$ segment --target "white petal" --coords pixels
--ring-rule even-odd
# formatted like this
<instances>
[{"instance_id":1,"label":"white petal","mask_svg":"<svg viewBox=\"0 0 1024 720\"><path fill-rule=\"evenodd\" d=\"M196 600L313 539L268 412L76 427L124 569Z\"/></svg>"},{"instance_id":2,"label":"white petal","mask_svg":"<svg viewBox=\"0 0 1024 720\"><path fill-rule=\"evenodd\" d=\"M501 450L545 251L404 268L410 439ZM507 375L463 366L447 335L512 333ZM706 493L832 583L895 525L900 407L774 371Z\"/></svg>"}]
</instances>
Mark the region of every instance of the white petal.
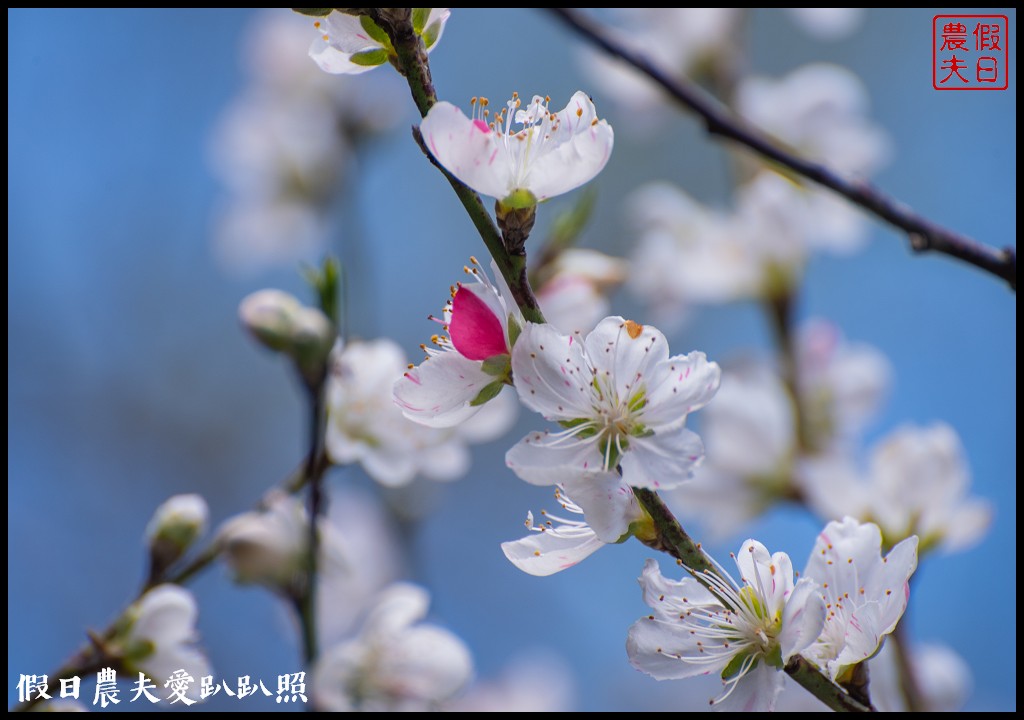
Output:
<instances>
[{"instance_id":1,"label":"white petal","mask_svg":"<svg viewBox=\"0 0 1024 720\"><path fill-rule=\"evenodd\" d=\"M408 583L395 583L380 595L365 624L365 634L378 636L393 635L400 632L425 617L429 604L429 594L421 587Z\"/></svg>"},{"instance_id":2,"label":"white petal","mask_svg":"<svg viewBox=\"0 0 1024 720\"><path fill-rule=\"evenodd\" d=\"M644 602L654 610L655 614L666 620L678 620L681 614L696 605L720 604L709 591L692 578L687 577L679 581L666 578L661 574L658 562L649 558L645 563L644 570L638 581L643 591Z\"/></svg>"},{"instance_id":3,"label":"white petal","mask_svg":"<svg viewBox=\"0 0 1024 720\"><path fill-rule=\"evenodd\" d=\"M146 593L137 605L137 618L130 633L136 638L149 640L156 645L177 643L189 638L193 635L198 612L195 600L190 592L176 585L159 585Z\"/></svg>"},{"instance_id":4,"label":"white petal","mask_svg":"<svg viewBox=\"0 0 1024 720\"><path fill-rule=\"evenodd\" d=\"M730 694L720 702L714 704L713 709L720 712L769 712L774 710L777 697L783 688L784 676L781 672L770 666L762 660L758 665L739 680Z\"/></svg>"},{"instance_id":5,"label":"white petal","mask_svg":"<svg viewBox=\"0 0 1024 720\"><path fill-rule=\"evenodd\" d=\"M616 471L598 473L591 477L563 481L566 492L584 512L584 517L599 539L607 543L615 543L627 532L630 524L642 517L642 513L630 487L624 482Z\"/></svg>"},{"instance_id":6,"label":"white petal","mask_svg":"<svg viewBox=\"0 0 1024 720\"><path fill-rule=\"evenodd\" d=\"M479 193L500 199L506 197L513 188L511 169L493 131L468 117L457 107L445 101L440 101L433 106L421 123L420 129L427 147L436 160L455 177Z\"/></svg>"},{"instance_id":7,"label":"white petal","mask_svg":"<svg viewBox=\"0 0 1024 720\"><path fill-rule=\"evenodd\" d=\"M787 662L793 656L801 652L815 642L821 633L824 625L826 610L824 599L816 582L803 578L796 585L789 597L784 610L783 617L782 631L779 637L783 661Z\"/></svg>"},{"instance_id":8,"label":"white petal","mask_svg":"<svg viewBox=\"0 0 1024 720\"><path fill-rule=\"evenodd\" d=\"M964 550L972 546L982 538L991 524L994 511L992 504L987 501L974 498L968 498L960 501L949 519L941 547L946 552L952 552Z\"/></svg>"},{"instance_id":9,"label":"white petal","mask_svg":"<svg viewBox=\"0 0 1024 720\"><path fill-rule=\"evenodd\" d=\"M501 543L501 547L507 559L522 571L535 576L548 576L574 566L605 545L591 530L571 536L562 536L547 532L533 532L520 540Z\"/></svg>"},{"instance_id":10,"label":"white petal","mask_svg":"<svg viewBox=\"0 0 1024 720\"><path fill-rule=\"evenodd\" d=\"M342 52L332 46L321 38L315 38L309 50L309 55L323 71L333 74L346 74L351 75L364 73L375 68L375 65L363 65L355 63L350 60L351 54Z\"/></svg>"},{"instance_id":11,"label":"white petal","mask_svg":"<svg viewBox=\"0 0 1024 720\"><path fill-rule=\"evenodd\" d=\"M685 428L679 427L647 437L629 437L629 448L620 461L624 479L630 486L656 489L675 487L688 480L693 469L702 461L704 454L703 444L699 436Z\"/></svg>"},{"instance_id":12,"label":"white petal","mask_svg":"<svg viewBox=\"0 0 1024 720\"><path fill-rule=\"evenodd\" d=\"M527 182L528 189L541 201L579 187L595 177L605 166L610 156L614 141L613 129L603 120L597 120L593 104L584 92L578 91L559 115L557 133L568 134L570 138L559 143L532 164Z\"/></svg>"},{"instance_id":13,"label":"white petal","mask_svg":"<svg viewBox=\"0 0 1024 720\"><path fill-rule=\"evenodd\" d=\"M437 444L420 450L417 454L417 463L422 474L429 479L441 481L452 481L463 477L469 470L471 463L470 453L464 444L455 439L443 441L438 437Z\"/></svg>"},{"instance_id":14,"label":"white petal","mask_svg":"<svg viewBox=\"0 0 1024 720\"><path fill-rule=\"evenodd\" d=\"M676 656L691 657L698 655L697 638L685 623L678 620L669 621L644 617L632 625L627 636L627 651L630 662L633 666L658 680L680 679L721 672L731 659L732 655L722 654L720 663L696 663L686 662Z\"/></svg>"},{"instance_id":15,"label":"white petal","mask_svg":"<svg viewBox=\"0 0 1024 720\"><path fill-rule=\"evenodd\" d=\"M540 413L550 420L570 420L592 416L592 376L579 336L560 334L552 325L527 323L515 345L512 354L513 379L521 400L530 409Z\"/></svg>"},{"instance_id":16,"label":"white petal","mask_svg":"<svg viewBox=\"0 0 1024 720\"><path fill-rule=\"evenodd\" d=\"M469 443L480 443L492 441L505 435L515 424L518 417L519 407L515 390L506 386L498 396L479 407L473 421L460 424L457 430L458 437Z\"/></svg>"},{"instance_id":17,"label":"white petal","mask_svg":"<svg viewBox=\"0 0 1024 720\"><path fill-rule=\"evenodd\" d=\"M648 382L647 404L642 415L644 425L656 429L684 424L687 414L703 407L715 396L721 382L721 370L717 363L708 362L704 352L692 352L687 355L674 356L658 364Z\"/></svg>"},{"instance_id":18,"label":"white petal","mask_svg":"<svg viewBox=\"0 0 1024 720\"><path fill-rule=\"evenodd\" d=\"M366 50L384 47L381 43L370 36L363 26L363 22L372 22L368 18L364 21L363 16L353 15L335 11L329 14L322 22L322 28L329 37L328 43L339 51L350 55Z\"/></svg>"},{"instance_id":19,"label":"white petal","mask_svg":"<svg viewBox=\"0 0 1024 720\"><path fill-rule=\"evenodd\" d=\"M570 440L562 445L551 445L552 437L545 433L535 432L528 435L506 453L506 464L520 478L532 484L542 485L566 484L576 480L581 480L604 472L604 459L594 442Z\"/></svg>"},{"instance_id":20,"label":"white petal","mask_svg":"<svg viewBox=\"0 0 1024 720\"><path fill-rule=\"evenodd\" d=\"M400 687L402 694L430 703L435 703L448 699L470 679L473 667L470 652L463 642L451 632L433 625L420 625L405 631L397 642L390 643L381 654L381 663L378 669L379 681Z\"/></svg>"},{"instance_id":21,"label":"white petal","mask_svg":"<svg viewBox=\"0 0 1024 720\"><path fill-rule=\"evenodd\" d=\"M585 340L586 353L594 370L595 375L603 392L612 391L620 402L626 402L656 377L655 368L669 356L668 343L664 335L654 327L640 325L618 316L610 316L601 321Z\"/></svg>"},{"instance_id":22,"label":"white petal","mask_svg":"<svg viewBox=\"0 0 1024 720\"><path fill-rule=\"evenodd\" d=\"M394 387L394 400L408 419L433 427L451 427L457 425L476 413L479 407L470 405L484 387L496 379L482 371L481 363L469 360L454 351L446 351L430 357L396 381Z\"/></svg>"},{"instance_id":23,"label":"white petal","mask_svg":"<svg viewBox=\"0 0 1024 720\"><path fill-rule=\"evenodd\" d=\"M385 486L394 487L406 485L412 481L417 471L417 465L413 458L405 452L384 447L376 448L368 447L359 459L365 471L378 482ZM332 449L329 434L327 444L330 456L337 462L338 461Z\"/></svg>"}]
</instances>

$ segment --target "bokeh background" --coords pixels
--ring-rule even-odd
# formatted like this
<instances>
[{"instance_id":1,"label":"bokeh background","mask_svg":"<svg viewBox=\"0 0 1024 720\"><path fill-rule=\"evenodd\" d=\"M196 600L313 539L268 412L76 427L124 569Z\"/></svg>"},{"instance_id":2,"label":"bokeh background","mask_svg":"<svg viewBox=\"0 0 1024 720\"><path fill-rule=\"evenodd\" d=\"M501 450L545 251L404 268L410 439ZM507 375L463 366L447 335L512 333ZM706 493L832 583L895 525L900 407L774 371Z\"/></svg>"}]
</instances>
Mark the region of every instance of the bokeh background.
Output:
<instances>
[{"instance_id":1,"label":"bokeh background","mask_svg":"<svg viewBox=\"0 0 1024 720\"><path fill-rule=\"evenodd\" d=\"M216 261L211 239L214 211L225 192L210 172L211 137L219 117L245 81L239 50L254 13L242 10L8 10L8 626L8 703L14 702L19 673L48 673L83 641L84 628L102 628L135 592L143 569L142 532L153 509L171 493L202 492L217 522L244 508L293 468L303 452L301 397L281 362L253 346L236 322L237 303L247 293L268 285L305 293L294 266L240 274ZM809 266L800 314L830 317L854 340L874 344L893 361L896 384L867 441L905 422L947 421L961 434L974 475L974 493L992 501L998 510L988 536L972 551L928 560L919 571L908 617L914 639L948 643L968 661L974 676L971 710L1011 710L1016 702L1016 297L1000 281L943 257L911 257L903 238L875 223L869 248L852 258L815 257ZM499 542L521 536L525 511L553 505L548 492L519 482L504 465L503 452L541 419L524 412L513 434L475 450L471 475L424 495L431 510L411 532L412 576L432 589L434 617L470 644L480 677L495 675L512 659L555 653L572 672L566 688L579 710L642 710L702 707L709 693L686 683L657 683L629 667L624 650L626 628L645 612L635 580L649 552L636 542L608 549L558 577L536 578L520 573L501 556ZM773 76L815 59L851 67L869 87L873 117L892 137L894 160L877 177L878 184L927 216L995 246L1016 245L1016 14L1010 15L1010 90L1003 92L935 92L931 85L931 10L869 11L860 32L832 44L811 39L777 11L759 11L750 25L749 66ZM411 99L391 106L399 129L364 152L334 232L335 250L356 263L346 311L354 336L395 338L413 358L434 327L424 317L438 309L468 256L485 252L450 189L414 146L405 128L414 120ZM540 11L456 10L431 61L440 97L468 106L469 97L550 94L556 104L586 84L575 39ZM630 245L620 199L644 180L671 179L705 200L725 195L729 185L724 155L691 118L674 113L657 139L630 133L631 115L595 94L596 107L616 128L616 150L598 182L599 207L585 244L625 256ZM300 666L294 633L275 599L261 590L236 588L219 565L195 581L203 641L219 677L253 676L271 680ZM756 306L742 304L703 310L670 338L680 353L699 348L722 360L744 347L768 347L769 336ZM711 550L724 554L752 535L803 564L819 525L804 513L782 509ZM332 473L331 486L373 487L358 469ZM620 292L613 312L639 318L640 305ZM539 231L568 199L541 209ZM217 697L207 707L238 708Z\"/></svg>"}]
</instances>

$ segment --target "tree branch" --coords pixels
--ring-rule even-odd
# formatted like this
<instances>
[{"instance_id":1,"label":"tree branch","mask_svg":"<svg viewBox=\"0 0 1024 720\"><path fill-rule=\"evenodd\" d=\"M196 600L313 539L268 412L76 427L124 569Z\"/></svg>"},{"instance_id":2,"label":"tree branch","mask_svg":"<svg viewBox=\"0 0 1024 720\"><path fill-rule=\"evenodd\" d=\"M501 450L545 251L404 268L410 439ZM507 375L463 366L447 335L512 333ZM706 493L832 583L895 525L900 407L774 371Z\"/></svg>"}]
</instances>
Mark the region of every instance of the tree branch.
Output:
<instances>
[{"instance_id":1,"label":"tree branch","mask_svg":"<svg viewBox=\"0 0 1024 720\"><path fill-rule=\"evenodd\" d=\"M543 323L544 318L527 278L525 254L511 254L505 246L501 234L477 193L457 179L435 160L427 148L418 127L413 127L413 136L423 153L444 175L459 198L506 282L525 319L530 322ZM397 69L406 79L421 116L425 116L438 100L433 86L426 52L419 37L414 32L409 18L388 13L383 9L376 9L369 14L389 36L398 58Z\"/></svg>"},{"instance_id":2,"label":"tree branch","mask_svg":"<svg viewBox=\"0 0 1024 720\"><path fill-rule=\"evenodd\" d=\"M551 12L577 33L599 47L608 54L624 61L649 77L677 101L701 117L709 133L726 138L746 147L759 155L835 192L906 233L912 250L919 253L933 251L954 257L1005 280L1015 293L1016 287L1016 256L1014 248L996 249L945 228L915 213L906 206L865 181L844 178L823 165L806 160L779 147L761 130L743 121L686 80L671 77L640 54L620 45L598 24L571 8L550 8Z\"/></svg>"}]
</instances>

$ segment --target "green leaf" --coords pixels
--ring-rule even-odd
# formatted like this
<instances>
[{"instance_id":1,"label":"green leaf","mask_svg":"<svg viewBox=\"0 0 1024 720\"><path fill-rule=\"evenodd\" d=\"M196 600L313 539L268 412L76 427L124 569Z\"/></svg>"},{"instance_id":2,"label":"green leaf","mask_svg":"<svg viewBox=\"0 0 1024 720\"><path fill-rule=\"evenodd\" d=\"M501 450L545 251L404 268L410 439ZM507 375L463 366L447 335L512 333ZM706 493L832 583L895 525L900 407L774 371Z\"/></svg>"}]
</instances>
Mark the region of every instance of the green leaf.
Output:
<instances>
[{"instance_id":1,"label":"green leaf","mask_svg":"<svg viewBox=\"0 0 1024 720\"><path fill-rule=\"evenodd\" d=\"M313 289L317 297L320 308L335 327L339 325L340 316L339 312L342 280L341 265L337 258L328 255L320 268L307 265L301 269L301 273L306 281Z\"/></svg>"},{"instance_id":2,"label":"green leaf","mask_svg":"<svg viewBox=\"0 0 1024 720\"><path fill-rule=\"evenodd\" d=\"M483 371L487 374L504 380L511 372L511 359L510 355L506 353L490 357L483 361L482 366Z\"/></svg>"},{"instance_id":3,"label":"green leaf","mask_svg":"<svg viewBox=\"0 0 1024 720\"><path fill-rule=\"evenodd\" d=\"M442 26L442 21L437 21L420 33L424 43L425 48L430 49L438 41Z\"/></svg>"},{"instance_id":4,"label":"green leaf","mask_svg":"<svg viewBox=\"0 0 1024 720\"><path fill-rule=\"evenodd\" d=\"M508 333L509 347L513 348L521 333L522 329L517 319L510 313L508 317Z\"/></svg>"},{"instance_id":5,"label":"green leaf","mask_svg":"<svg viewBox=\"0 0 1024 720\"><path fill-rule=\"evenodd\" d=\"M506 383L499 379L492 382L485 386L476 397L470 403L471 406L479 406L484 404L497 396Z\"/></svg>"},{"instance_id":6,"label":"green leaf","mask_svg":"<svg viewBox=\"0 0 1024 720\"><path fill-rule=\"evenodd\" d=\"M349 57L350 61L357 65L364 66L376 66L381 65L387 61L388 57L387 52L383 49L374 49L360 52Z\"/></svg>"},{"instance_id":7,"label":"green leaf","mask_svg":"<svg viewBox=\"0 0 1024 720\"><path fill-rule=\"evenodd\" d=\"M597 194L593 186L588 186L580 195L578 200L572 208L556 217L550 236L550 247L560 250L573 246L587 224L594 208Z\"/></svg>"},{"instance_id":8,"label":"green leaf","mask_svg":"<svg viewBox=\"0 0 1024 720\"><path fill-rule=\"evenodd\" d=\"M414 31L418 34L422 35L427 19L428 19L431 8L412 8L412 20Z\"/></svg>"},{"instance_id":9,"label":"green leaf","mask_svg":"<svg viewBox=\"0 0 1024 720\"><path fill-rule=\"evenodd\" d=\"M386 47L390 45L390 41L385 31L368 16L362 15L360 18L360 23L368 35L374 40Z\"/></svg>"}]
</instances>

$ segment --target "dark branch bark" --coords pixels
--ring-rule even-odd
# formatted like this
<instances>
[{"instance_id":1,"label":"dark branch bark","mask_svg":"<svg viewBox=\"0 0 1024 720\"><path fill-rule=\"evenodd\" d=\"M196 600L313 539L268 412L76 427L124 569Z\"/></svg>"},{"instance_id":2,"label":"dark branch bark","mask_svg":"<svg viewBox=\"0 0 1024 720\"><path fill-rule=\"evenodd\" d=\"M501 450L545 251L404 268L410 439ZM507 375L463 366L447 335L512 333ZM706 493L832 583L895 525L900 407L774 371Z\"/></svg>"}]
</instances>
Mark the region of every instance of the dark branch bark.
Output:
<instances>
[{"instance_id":1,"label":"dark branch bark","mask_svg":"<svg viewBox=\"0 0 1024 720\"><path fill-rule=\"evenodd\" d=\"M640 54L622 46L609 36L600 25L571 8L550 8L551 12L577 33L609 54L626 62L649 77L674 99L701 117L709 133L723 137L748 148L759 155L835 192L906 233L912 250L919 253L933 251L954 257L1005 280L1015 293L1016 287L1016 248L997 249L945 228L915 213L908 207L865 181L844 178L823 165L806 160L779 147L763 132L740 119L689 82L668 75Z\"/></svg>"}]
</instances>

